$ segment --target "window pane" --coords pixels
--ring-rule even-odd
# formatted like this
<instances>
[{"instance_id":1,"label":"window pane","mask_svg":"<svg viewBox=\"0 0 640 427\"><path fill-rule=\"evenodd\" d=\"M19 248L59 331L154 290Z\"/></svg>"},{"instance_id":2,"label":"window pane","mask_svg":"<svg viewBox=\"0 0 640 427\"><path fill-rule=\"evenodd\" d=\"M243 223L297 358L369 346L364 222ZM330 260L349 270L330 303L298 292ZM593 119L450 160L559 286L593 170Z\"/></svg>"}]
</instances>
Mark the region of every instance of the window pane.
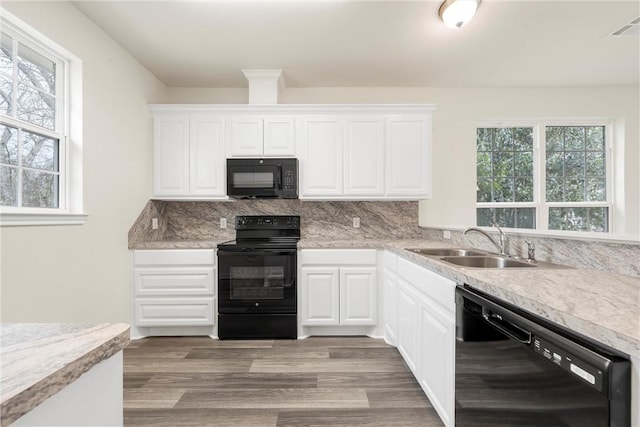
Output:
<instances>
[{"instance_id":1,"label":"window pane","mask_svg":"<svg viewBox=\"0 0 640 427\"><path fill-rule=\"evenodd\" d=\"M23 201L22 205L26 207L58 208L58 176L55 174L30 170L23 170L23 194L22 192Z\"/></svg>"},{"instance_id":2,"label":"window pane","mask_svg":"<svg viewBox=\"0 0 640 427\"><path fill-rule=\"evenodd\" d=\"M493 151L513 151L512 136L512 132L511 128L496 128L495 131L495 137L493 147Z\"/></svg>"},{"instance_id":3,"label":"window pane","mask_svg":"<svg viewBox=\"0 0 640 427\"><path fill-rule=\"evenodd\" d=\"M599 176L604 177L606 175L604 152L586 152L586 174L589 176Z\"/></svg>"},{"instance_id":4,"label":"window pane","mask_svg":"<svg viewBox=\"0 0 640 427\"><path fill-rule=\"evenodd\" d=\"M22 157L23 167L41 169L51 171L58 171L58 141L53 139L36 134L23 131L24 139L22 147Z\"/></svg>"},{"instance_id":5,"label":"window pane","mask_svg":"<svg viewBox=\"0 0 640 427\"><path fill-rule=\"evenodd\" d=\"M6 34L0 32L0 71L10 76L13 74L12 46L13 40Z\"/></svg>"},{"instance_id":6,"label":"window pane","mask_svg":"<svg viewBox=\"0 0 640 427\"><path fill-rule=\"evenodd\" d=\"M524 127L522 128L477 128L477 202L498 202L533 201L533 127Z\"/></svg>"},{"instance_id":7,"label":"window pane","mask_svg":"<svg viewBox=\"0 0 640 427\"><path fill-rule=\"evenodd\" d=\"M535 228L535 208L477 208L477 226L491 226L495 223L499 224L502 227L512 228L533 229Z\"/></svg>"},{"instance_id":8,"label":"window pane","mask_svg":"<svg viewBox=\"0 0 640 427\"><path fill-rule=\"evenodd\" d=\"M491 177L491 157L490 153L484 152L477 152L477 177Z\"/></svg>"},{"instance_id":9,"label":"window pane","mask_svg":"<svg viewBox=\"0 0 640 427\"><path fill-rule=\"evenodd\" d=\"M5 166L0 166L0 204L3 206L17 206L17 190L18 186L17 179L17 168Z\"/></svg>"},{"instance_id":10,"label":"window pane","mask_svg":"<svg viewBox=\"0 0 640 427\"><path fill-rule=\"evenodd\" d=\"M556 230L578 231L599 232L608 232L608 208L604 207L591 208L585 207L569 207L563 208L549 208L549 229Z\"/></svg>"},{"instance_id":11,"label":"window pane","mask_svg":"<svg viewBox=\"0 0 640 427\"><path fill-rule=\"evenodd\" d=\"M565 162L564 169L566 177L584 177L585 171L585 152L565 152Z\"/></svg>"},{"instance_id":12,"label":"window pane","mask_svg":"<svg viewBox=\"0 0 640 427\"><path fill-rule=\"evenodd\" d=\"M48 129L54 129L55 121L55 98L23 84L18 84L18 91L17 118Z\"/></svg>"},{"instance_id":13,"label":"window pane","mask_svg":"<svg viewBox=\"0 0 640 427\"><path fill-rule=\"evenodd\" d=\"M581 178L571 178L565 180L565 196L563 201L575 202L584 201L585 199L585 180Z\"/></svg>"},{"instance_id":14,"label":"window pane","mask_svg":"<svg viewBox=\"0 0 640 427\"><path fill-rule=\"evenodd\" d=\"M606 180L603 178L588 178L587 181L586 186L587 200L592 201L606 201Z\"/></svg>"},{"instance_id":15,"label":"window pane","mask_svg":"<svg viewBox=\"0 0 640 427\"><path fill-rule=\"evenodd\" d=\"M585 149L585 134L586 132L585 127L565 127L565 132L564 151L579 151Z\"/></svg>"},{"instance_id":16,"label":"window pane","mask_svg":"<svg viewBox=\"0 0 640 427\"><path fill-rule=\"evenodd\" d=\"M533 157L532 152L516 152L515 155L515 176L526 177L533 177Z\"/></svg>"},{"instance_id":17,"label":"window pane","mask_svg":"<svg viewBox=\"0 0 640 427\"><path fill-rule=\"evenodd\" d=\"M11 115L12 111L12 91L13 93L12 83L11 79L7 78L0 74L0 113L8 115Z\"/></svg>"},{"instance_id":18,"label":"window pane","mask_svg":"<svg viewBox=\"0 0 640 427\"><path fill-rule=\"evenodd\" d=\"M604 136L604 126L585 126L559 127L546 127L547 144L546 159L546 201L559 202L606 201L606 166ZM559 148L557 142L559 133L564 133L564 148ZM599 151L586 151L590 148Z\"/></svg>"},{"instance_id":19,"label":"window pane","mask_svg":"<svg viewBox=\"0 0 640 427\"><path fill-rule=\"evenodd\" d=\"M493 175L497 177L509 177L514 176L514 154L511 152L495 152L493 156Z\"/></svg>"},{"instance_id":20,"label":"window pane","mask_svg":"<svg viewBox=\"0 0 640 427\"><path fill-rule=\"evenodd\" d=\"M493 129L487 128L478 128L477 131L477 151L492 151L492 137Z\"/></svg>"},{"instance_id":21,"label":"window pane","mask_svg":"<svg viewBox=\"0 0 640 427\"><path fill-rule=\"evenodd\" d=\"M604 151L605 147L604 126L590 126L586 128L586 149L589 151Z\"/></svg>"},{"instance_id":22,"label":"window pane","mask_svg":"<svg viewBox=\"0 0 640 427\"><path fill-rule=\"evenodd\" d=\"M533 147L533 128L513 128L513 146L516 151L532 151Z\"/></svg>"},{"instance_id":23,"label":"window pane","mask_svg":"<svg viewBox=\"0 0 640 427\"><path fill-rule=\"evenodd\" d=\"M533 178L521 178L519 177L515 179L515 202L533 202Z\"/></svg>"},{"instance_id":24,"label":"window pane","mask_svg":"<svg viewBox=\"0 0 640 427\"><path fill-rule=\"evenodd\" d=\"M564 191L563 193L564 185L564 179L561 177L548 177L546 184L546 197L547 201L552 202L559 202L564 201Z\"/></svg>"},{"instance_id":25,"label":"window pane","mask_svg":"<svg viewBox=\"0 0 640 427\"><path fill-rule=\"evenodd\" d=\"M55 95L55 63L20 43L18 49L18 61L19 81L31 86L49 95Z\"/></svg>"},{"instance_id":26,"label":"window pane","mask_svg":"<svg viewBox=\"0 0 640 427\"><path fill-rule=\"evenodd\" d=\"M477 182L477 202L489 202L493 201L492 193L492 189L491 187L493 180L489 178L490 179L484 178L479 178Z\"/></svg>"},{"instance_id":27,"label":"window pane","mask_svg":"<svg viewBox=\"0 0 640 427\"><path fill-rule=\"evenodd\" d=\"M15 165L18 165L18 142L17 135L18 133L16 128L11 127L0 124L0 163Z\"/></svg>"},{"instance_id":28,"label":"window pane","mask_svg":"<svg viewBox=\"0 0 640 427\"><path fill-rule=\"evenodd\" d=\"M564 176L564 156L563 152L551 152L547 153L546 166L546 175L549 177L560 177Z\"/></svg>"},{"instance_id":29,"label":"window pane","mask_svg":"<svg viewBox=\"0 0 640 427\"><path fill-rule=\"evenodd\" d=\"M564 127L546 127L546 148L547 152L552 151L562 151L564 148Z\"/></svg>"}]
</instances>

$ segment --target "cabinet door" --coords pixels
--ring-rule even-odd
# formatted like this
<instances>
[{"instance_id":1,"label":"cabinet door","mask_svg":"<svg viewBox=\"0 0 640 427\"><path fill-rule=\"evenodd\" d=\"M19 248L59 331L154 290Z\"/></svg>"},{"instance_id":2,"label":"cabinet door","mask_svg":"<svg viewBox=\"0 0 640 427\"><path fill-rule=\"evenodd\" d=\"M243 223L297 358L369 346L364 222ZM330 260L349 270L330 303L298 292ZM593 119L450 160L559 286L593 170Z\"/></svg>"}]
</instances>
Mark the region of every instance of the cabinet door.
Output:
<instances>
[{"instance_id":1,"label":"cabinet door","mask_svg":"<svg viewBox=\"0 0 640 427\"><path fill-rule=\"evenodd\" d=\"M416 377L419 378L418 373L419 347L419 305L416 291L407 283L401 278L398 279L397 308L397 347L404 359L407 365Z\"/></svg>"},{"instance_id":2,"label":"cabinet door","mask_svg":"<svg viewBox=\"0 0 640 427\"><path fill-rule=\"evenodd\" d=\"M302 325L310 326L317 325L337 325L340 323L339 302L339 268L306 267L301 267L301 307Z\"/></svg>"},{"instance_id":3,"label":"cabinet door","mask_svg":"<svg viewBox=\"0 0 640 427\"><path fill-rule=\"evenodd\" d=\"M418 116L386 118L386 167L387 171L386 180L386 195L391 196L403 196L430 197L431 185L431 172L430 167L431 163L430 136L430 118Z\"/></svg>"},{"instance_id":4,"label":"cabinet door","mask_svg":"<svg viewBox=\"0 0 640 427\"><path fill-rule=\"evenodd\" d=\"M302 172L301 198L308 197L335 196L342 195L343 190L342 179L342 123L339 119L327 118L307 118L303 120L302 132L301 163L300 168Z\"/></svg>"},{"instance_id":5,"label":"cabinet door","mask_svg":"<svg viewBox=\"0 0 640 427\"><path fill-rule=\"evenodd\" d=\"M375 325L377 322L377 304L376 267L350 267L348 268L340 268L340 325Z\"/></svg>"},{"instance_id":6,"label":"cabinet door","mask_svg":"<svg viewBox=\"0 0 640 427\"><path fill-rule=\"evenodd\" d=\"M454 391L455 385L454 364L455 342L455 320L453 316L442 311L438 305L425 296L420 296L420 320L421 362L419 382L446 426L453 426L454 414Z\"/></svg>"},{"instance_id":7,"label":"cabinet door","mask_svg":"<svg viewBox=\"0 0 640 427\"><path fill-rule=\"evenodd\" d=\"M167 115L154 118L154 144L153 148L154 156L154 196L180 196L187 195L189 191L189 122L188 117L181 115Z\"/></svg>"},{"instance_id":8,"label":"cabinet door","mask_svg":"<svg viewBox=\"0 0 640 427\"><path fill-rule=\"evenodd\" d=\"M190 194L200 196L222 196L226 195L225 180L224 128L223 118L193 116L190 120Z\"/></svg>"},{"instance_id":9,"label":"cabinet door","mask_svg":"<svg viewBox=\"0 0 640 427\"><path fill-rule=\"evenodd\" d=\"M393 345L396 345L397 341L397 337L396 333L397 329L397 275L385 269L384 278L384 313L385 337L388 342Z\"/></svg>"},{"instance_id":10,"label":"cabinet door","mask_svg":"<svg viewBox=\"0 0 640 427\"><path fill-rule=\"evenodd\" d=\"M358 119L348 119L345 124L344 151L344 194L352 196L384 196L384 121L379 118L360 118Z\"/></svg>"},{"instance_id":11,"label":"cabinet door","mask_svg":"<svg viewBox=\"0 0 640 427\"><path fill-rule=\"evenodd\" d=\"M257 156L263 156L263 122L261 117L249 116L247 117L234 117L229 120L230 124L229 141L228 149L230 157Z\"/></svg>"},{"instance_id":12,"label":"cabinet door","mask_svg":"<svg viewBox=\"0 0 640 427\"><path fill-rule=\"evenodd\" d=\"M295 143L294 122L293 118L271 118L264 118L263 131L264 138L263 141L264 156L283 157L295 155Z\"/></svg>"}]
</instances>

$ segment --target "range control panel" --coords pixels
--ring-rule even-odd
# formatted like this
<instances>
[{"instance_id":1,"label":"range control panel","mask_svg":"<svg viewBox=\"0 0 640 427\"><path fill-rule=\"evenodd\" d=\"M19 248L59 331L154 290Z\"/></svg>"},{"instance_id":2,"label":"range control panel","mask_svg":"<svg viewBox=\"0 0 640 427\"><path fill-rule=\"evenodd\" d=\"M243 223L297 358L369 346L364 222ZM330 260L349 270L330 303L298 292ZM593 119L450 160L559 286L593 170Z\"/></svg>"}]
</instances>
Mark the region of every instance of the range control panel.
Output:
<instances>
[{"instance_id":1,"label":"range control panel","mask_svg":"<svg viewBox=\"0 0 640 427\"><path fill-rule=\"evenodd\" d=\"M602 391L603 374L600 370L577 358L565 350L560 349L559 347L548 341L535 336L534 335L531 349L537 354L577 377L599 391Z\"/></svg>"},{"instance_id":2,"label":"range control panel","mask_svg":"<svg viewBox=\"0 0 640 427\"><path fill-rule=\"evenodd\" d=\"M236 230L249 230L253 229L257 230L264 229L296 229L300 228L300 216L236 216Z\"/></svg>"}]
</instances>

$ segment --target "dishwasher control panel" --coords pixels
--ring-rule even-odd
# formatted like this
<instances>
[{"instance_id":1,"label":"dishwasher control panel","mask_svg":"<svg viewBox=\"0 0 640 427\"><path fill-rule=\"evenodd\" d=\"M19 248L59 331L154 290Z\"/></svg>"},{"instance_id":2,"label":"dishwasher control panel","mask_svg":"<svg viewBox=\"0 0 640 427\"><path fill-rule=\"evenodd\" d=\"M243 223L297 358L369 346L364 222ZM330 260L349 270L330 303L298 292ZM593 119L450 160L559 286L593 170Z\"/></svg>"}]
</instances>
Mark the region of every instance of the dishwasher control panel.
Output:
<instances>
[{"instance_id":1,"label":"dishwasher control panel","mask_svg":"<svg viewBox=\"0 0 640 427\"><path fill-rule=\"evenodd\" d=\"M603 374L600 370L581 360L550 342L534 335L532 342L532 350L537 354L577 377L599 391L602 391Z\"/></svg>"}]
</instances>

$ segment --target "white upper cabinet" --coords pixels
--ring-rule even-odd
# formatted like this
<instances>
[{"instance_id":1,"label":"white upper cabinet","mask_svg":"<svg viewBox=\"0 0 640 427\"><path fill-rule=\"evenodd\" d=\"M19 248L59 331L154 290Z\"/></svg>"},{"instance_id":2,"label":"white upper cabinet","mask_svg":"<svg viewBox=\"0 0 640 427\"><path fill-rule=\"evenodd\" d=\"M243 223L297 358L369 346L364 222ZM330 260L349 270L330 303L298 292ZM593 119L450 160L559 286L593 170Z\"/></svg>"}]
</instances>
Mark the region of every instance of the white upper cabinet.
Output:
<instances>
[{"instance_id":1,"label":"white upper cabinet","mask_svg":"<svg viewBox=\"0 0 640 427\"><path fill-rule=\"evenodd\" d=\"M184 199L201 200L226 198L226 157L299 157L299 198L304 199L329 200L418 200L431 197L431 117L433 106L427 105L277 105L273 106L209 105L151 105L154 116L154 197L162 199Z\"/></svg>"},{"instance_id":2,"label":"white upper cabinet","mask_svg":"<svg viewBox=\"0 0 640 427\"><path fill-rule=\"evenodd\" d=\"M188 194L189 188L189 120L187 116L181 115L171 115L155 118L154 123L154 196L180 196Z\"/></svg>"},{"instance_id":3,"label":"white upper cabinet","mask_svg":"<svg viewBox=\"0 0 640 427\"><path fill-rule=\"evenodd\" d=\"M427 198L431 196L431 118L424 116L408 116L404 117L391 117L386 119L386 194L396 196L416 196Z\"/></svg>"},{"instance_id":4,"label":"white upper cabinet","mask_svg":"<svg viewBox=\"0 0 640 427\"><path fill-rule=\"evenodd\" d=\"M192 116L190 120L190 172L189 187L191 195L202 196L217 196L224 197L226 193L225 183L224 148L224 124L221 118L206 116Z\"/></svg>"},{"instance_id":5,"label":"white upper cabinet","mask_svg":"<svg viewBox=\"0 0 640 427\"><path fill-rule=\"evenodd\" d=\"M224 139L224 121L220 116L200 114L162 114L154 116L154 196L162 198L224 198L226 193L224 174L225 170Z\"/></svg>"},{"instance_id":6,"label":"white upper cabinet","mask_svg":"<svg viewBox=\"0 0 640 427\"><path fill-rule=\"evenodd\" d=\"M431 109L401 108L385 110L381 106L373 107L363 106L356 111L349 110L342 112L339 108L323 117L306 117L302 119L298 149L302 174L300 199L331 199L372 200L393 199L416 200L430 197L431 183Z\"/></svg>"},{"instance_id":7,"label":"white upper cabinet","mask_svg":"<svg viewBox=\"0 0 640 427\"><path fill-rule=\"evenodd\" d=\"M229 119L229 133L228 152L230 157L286 157L295 155L295 129L293 117L235 116Z\"/></svg>"},{"instance_id":8,"label":"white upper cabinet","mask_svg":"<svg viewBox=\"0 0 640 427\"><path fill-rule=\"evenodd\" d=\"M343 170L344 182L343 193L348 196L384 196L384 178L385 174L384 159L384 122L382 118L374 117L372 118L346 119L344 127L344 161Z\"/></svg>"},{"instance_id":9,"label":"white upper cabinet","mask_svg":"<svg viewBox=\"0 0 640 427\"><path fill-rule=\"evenodd\" d=\"M302 122L300 167L301 173L300 198L318 196L322 197L331 196L338 196L342 194L342 121L338 118L304 118Z\"/></svg>"}]
</instances>

